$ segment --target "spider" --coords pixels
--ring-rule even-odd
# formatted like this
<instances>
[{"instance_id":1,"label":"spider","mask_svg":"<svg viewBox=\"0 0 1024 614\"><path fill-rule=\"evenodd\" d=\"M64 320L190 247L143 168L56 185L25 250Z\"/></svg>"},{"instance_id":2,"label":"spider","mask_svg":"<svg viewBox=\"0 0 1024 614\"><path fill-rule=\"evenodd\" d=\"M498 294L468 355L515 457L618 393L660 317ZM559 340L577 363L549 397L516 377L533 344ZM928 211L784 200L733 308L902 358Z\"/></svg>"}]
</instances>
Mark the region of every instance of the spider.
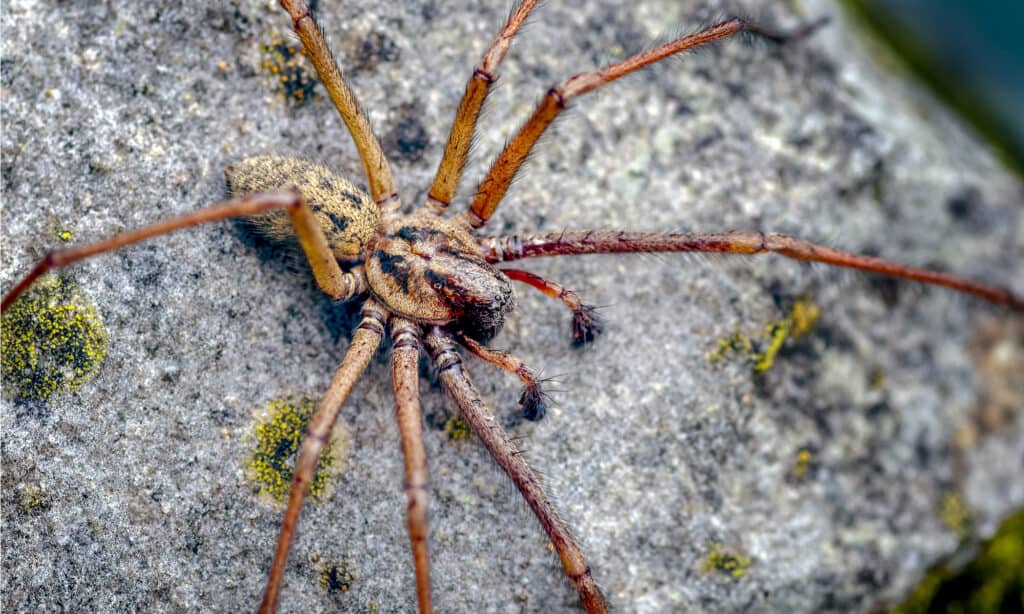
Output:
<instances>
[{"instance_id":1,"label":"spider","mask_svg":"<svg viewBox=\"0 0 1024 614\"><path fill-rule=\"evenodd\" d=\"M435 550L436 550L436 549L435 548ZM435 554L436 554L436 553L435 552Z\"/></svg>"}]
</instances>

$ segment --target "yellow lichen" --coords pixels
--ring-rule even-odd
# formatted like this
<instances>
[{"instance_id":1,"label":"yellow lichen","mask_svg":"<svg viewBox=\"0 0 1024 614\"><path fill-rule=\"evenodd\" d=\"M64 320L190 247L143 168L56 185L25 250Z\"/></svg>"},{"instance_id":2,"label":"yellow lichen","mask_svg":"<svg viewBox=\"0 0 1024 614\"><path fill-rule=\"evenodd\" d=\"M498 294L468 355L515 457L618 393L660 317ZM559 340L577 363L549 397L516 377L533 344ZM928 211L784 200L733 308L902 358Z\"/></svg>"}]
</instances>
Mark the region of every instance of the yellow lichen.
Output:
<instances>
[{"instance_id":1,"label":"yellow lichen","mask_svg":"<svg viewBox=\"0 0 1024 614\"><path fill-rule=\"evenodd\" d=\"M263 411L263 415L255 427L255 447L248 463L249 472L260 493L279 503L285 500L289 492L294 474L295 459L308 422L315 408L315 402L310 399L276 399L270 401ZM309 497L319 498L327 494L330 476L340 470L343 463L343 452L345 444L340 427L336 427L333 435L324 447L309 488Z\"/></svg>"},{"instance_id":2,"label":"yellow lichen","mask_svg":"<svg viewBox=\"0 0 1024 614\"><path fill-rule=\"evenodd\" d=\"M95 305L71 281L55 276L47 276L42 278L6 310L2 317L2 369L5 395L24 400L45 400L56 394L72 392L94 376L106 355L107 334Z\"/></svg>"},{"instance_id":3,"label":"yellow lichen","mask_svg":"<svg viewBox=\"0 0 1024 614\"><path fill-rule=\"evenodd\" d=\"M944 524L952 530L956 532L961 538L965 538L969 536L972 530L972 520L970 511L962 497L958 493L950 492L943 497L941 512L941 517Z\"/></svg>"},{"instance_id":4,"label":"yellow lichen","mask_svg":"<svg viewBox=\"0 0 1024 614\"><path fill-rule=\"evenodd\" d=\"M752 340L741 332L736 332L733 335L716 340L716 348L708 354L708 359L712 364L724 361L729 356L736 353L746 356L750 355L753 347Z\"/></svg>"},{"instance_id":5,"label":"yellow lichen","mask_svg":"<svg viewBox=\"0 0 1024 614\"><path fill-rule=\"evenodd\" d=\"M753 368L755 373L761 373L770 369L774 364L775 358L785 342L790 336L792 329L792 325L788 318L783 320L769 324L765 329L766 337L768 344L765 350L759 354L755 356L754 364Z\"/></svg>"},{"instance_id":6,"label":"yellow lichen","mask_svg":"<svg viewBox=\"0 0 1024 614\"><path fill-rule=\"evenodd\" d=\"M737 553L727 551L722 543L713 543L708 546L709 552L705 555L703 565L703 570L708 573L715 572L720 572L737 579L743 577L751 563L750 559Z\"/></svg>"},{"instance_id":7,"label":"yellow lichen","mask_svg":"<svg viewBox=\"0 0 1024 614\"><path fill-rule=\"evenodd\" d=\"M797 454L797 459L796 461L790 470L791 477L798 480L804 478L808 473L813 456L809 450L805 449L801 449Z\"/></svg>"},{"instance_id":8,"label":"yellow lichen","mask_svg":"<svg viewBox=\"0 0 1024 614\"><path fill-rule=\"evenodd\" d=\"M769 324L765 329L768 345L764 352L754 358L754 373L763 373L772 367L779 352L788 339L801 337L812 329L820 315L820 308L813 303L807 296L797 299L786 318Z\"/></svg>"},{"instance_id":9,"label":"yellow lichen","mask_svg":"<svg viewBox=\"0 0 1024 614\"><path fill-rule=\"evenodd\" d=\"M809 332L814 326L820 316L820 308L815 304L806 296L801 296L794 304L790 312L789 318L792 325L792 333L793 337L799 337Z\"/></svg>"},{"instance_id":10,"label":"yellow lichen","mask_svg":"<svg viewBox=\"0 0 1024 614\"><path fill-rule=\"evenodd\" d=\"M470 427L460 416L452 414L444 424L444 432L450 441L461 441L470 438L472 434Z\"/></svg>"},{"instance_id":11,"label":"yellow lichen","mask_svg":"<svg viewBox=\"0 0 1024 614\"><path fill-rule=\"evenodd\" d=\"M34 484L23 484L17 485L19 509L26 513L33 513L46 510L50 507L50 500L49 496L41 487Z\"/></svg>"},{"instance_id":12,"label":"yellow lichen","mask_svg":"<svg viewBox=\"0 0 1024 614\"><path fill-rule=\"evenodd\" d=\"M708 354L708 360L713 363L723 362L728 356L735 354L753 363L753 371L757 374L767 371L774 365L778 354L788 340L797 338L809 332L814 326L820 315L820 308L807 297L800 297L795 303L785 318L765 325L763 338L751 338L741 332L737 332L716 342L716 348ZM764 351L755 351L754 347L764 347Z\"/></svg>"}]
</instances>

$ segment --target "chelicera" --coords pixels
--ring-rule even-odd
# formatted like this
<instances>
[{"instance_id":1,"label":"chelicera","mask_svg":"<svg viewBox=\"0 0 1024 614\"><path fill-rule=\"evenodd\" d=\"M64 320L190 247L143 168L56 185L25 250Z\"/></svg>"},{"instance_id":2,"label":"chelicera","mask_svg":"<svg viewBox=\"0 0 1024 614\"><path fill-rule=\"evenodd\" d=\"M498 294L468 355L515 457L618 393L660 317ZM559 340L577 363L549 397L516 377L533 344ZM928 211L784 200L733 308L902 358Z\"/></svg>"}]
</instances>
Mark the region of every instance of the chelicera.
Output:
<instances>
[{"instance_id":1,"label":"chelicera","mask_svg":"<svg viewBox=\"0 0 1024 614\"><path fill-rule=\"evenodd\" d=\"M791 258L866 270L944 286L1019 310L1024 308L1021 298L1007 290L946 274L839 251L784 235L754 231L691 234L614 231L577 231L510 237L480 235L537 140L574 98L670 55L746 31L780 41L808 34L810 27L786 36L740 19L731 19L598 70L578 74L553 87L493 164L467 211L449 215L481 108L511 41L537 3L525 1L518 6L470 78L427 202L410 213L403 213L387 160L304 2L282 1L295 30L352 135L363 162L369 195L321 166L291 158L260 157L242 161L226 171L234 200L97 243L49 253L3 300L4 309L45 271L187 226L232 217L249 216L264 235L277 241L296 237L322 291L338 300L363 300L362 317L347 354L317 408L304 441L261 610L275 610L288 553L310 478L342 405L384 338L389 335L396 405L406 469L404 487L408 500L408 522L420 611L431 611L427 526L428 482L418 397L418 360L426 348L446 389L465 420L515 484L543 526L588 612L606 611L606 604L581 550L508 435L492 417L462 367L458 346L518 376L525 386L521 401L525 416L536 420L545 414L544 395L535 374L515 357L486 347L514 307L513 280L561 300L572 311L574 341L588 343L600 332L600 322L574 292L525 270L497 267L501 263L540 256L643 252L778 253Z\"/></svg>"}]
</instances>

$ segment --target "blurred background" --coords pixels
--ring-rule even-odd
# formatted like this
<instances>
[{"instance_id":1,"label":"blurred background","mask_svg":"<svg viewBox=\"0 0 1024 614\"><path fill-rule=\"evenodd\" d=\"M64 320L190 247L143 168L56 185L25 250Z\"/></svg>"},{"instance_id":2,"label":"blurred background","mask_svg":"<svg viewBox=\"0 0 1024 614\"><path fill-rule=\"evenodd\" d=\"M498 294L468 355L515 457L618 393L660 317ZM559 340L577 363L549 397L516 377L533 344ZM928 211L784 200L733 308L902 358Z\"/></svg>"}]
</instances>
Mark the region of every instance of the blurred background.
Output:
<instances>
[{"instance_id":1,"label":"blurred background","mask_svg":"<svg viewBox=\"0 0 1024 614\"><path fill-rule=\"evenodd\" d=\"M1024 0L976 0L972 3L953 0L840 0L845 8L882 43L893 51L902 66L928 85L998 150L1004 161L1020 175L1024 176Z\"/></svg>"},{"instance_id":2,"label":"blurred background","mask_svg":"<svg viewBox=\"0 0 1024 614\"><path fill-rule=\"evenodd\" d=\"M881 61L922 81L988 140L1009 168L1024 178L1024 0L977 0L971 3L952 0L840 0L849 13L890 53L882 53ZM1024 509L1004 521L997 534L982 543L965 530L960 551L953 559L935 567L905 602L894 608L890 614L961 613L998 614L1005 612L1024 612Z\"/></svg>"}]
</instances>

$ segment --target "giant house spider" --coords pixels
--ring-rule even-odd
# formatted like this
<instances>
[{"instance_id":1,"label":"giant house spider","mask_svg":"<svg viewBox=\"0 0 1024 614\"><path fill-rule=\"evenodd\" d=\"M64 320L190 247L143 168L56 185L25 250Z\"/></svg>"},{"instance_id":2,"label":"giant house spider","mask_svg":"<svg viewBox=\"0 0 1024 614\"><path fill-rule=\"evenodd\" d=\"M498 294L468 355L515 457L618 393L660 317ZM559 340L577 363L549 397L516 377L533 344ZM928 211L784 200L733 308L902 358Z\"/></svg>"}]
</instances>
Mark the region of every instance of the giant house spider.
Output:
<instances>
[{"instance_id":1,"label":"giant house spider","mask_svg":"<svg viewBox=\"0 0 1024 614\"><path fill-rule=\"evenodd\" d=\"M561 379L551 415L537 423L522 420L518 381L471 358L465 360L485 401L524 444L612 604L651 612L678 605L819 607L827 594L863 608L907 590L906 557L919 558L918 569L956 544L935 510L944 493L984 476L996 484L1014 468L982 460L997 446L1021 449L1020 428L954 456L949 443L984 391L967 346L984 318L1016 318L979 300L861 275L839 275L772 257L705 258L667 255L558 258L524 265L606 307L607 332L587 349L571 350L563 307L524 286L516 288L519 306L493 344ZM109 355L97 378L70 395L32 404L3 399L4 509L28 483L44 494L44 508L4 514L4 601L19 607L248 609L259 599L282 513L256 500L242 473L251 413L268 399L288 393L319 396L348 348L338 313L300 266L268 258L228 224L212 224L157 239L66 270L97 302L110 332ZM637 230L746 228L772 230L1021 287L1020 186L930 101L874 72L846 38L841 23L786 47L724 43L657 67L575 102L485 229L503 235L595 227ZM52 243L55 224L87 242L222 199L221 169L252 154L285 153L313 157L362 184L359 158L325 95L295 109L280 103L256 67L259 44L288 26L276 4L235 2L212 8L86 4L8 9L5 15L3 288L8 289ZM389 364L379 357L345 404L339 421L349 435L347 467L327 498L306 506L285 574L281 609L410 609L415 600ZM321 2L318 16L380 138L402 191L430 185L459 94L505 16L499 7L407 5ZM534 519L481 446L453 443L434 427L452 412L444 393L420 384L429 491L431 576L435 606L446 611L486 611L518 604L532 612L573 608L578 600ZM468 193L544 91L569 75L629 56L671 25L698 22L714 13L708 6L653 1L625 9L612 1L544 6L503 63L460 194ZM803 293L822 309L821 328L769 373L756 379L740 360L712 366L706 356L717 340L776 319ZM344 595L323 591L316 568L324 560L352 560L354 580ZM751 564L741 579L706 569L711 551L730 551ZM982 527L1021 500L1011 491L1001 501L969 500ZM773 5L765 20L793 26L830 10L811 2L803 16ZM785 479L801 449L821 458L799 482ZM427 134L423 155L407 152L396 125ZM967 220L950 214L950 201L972 193ZM422 204L426 192L401 192L406 207ZM886 374L879 390L863 384L873 372ZM913 116L911 105L929 105L929 122Z\"/></svg>"}]
</instances>

